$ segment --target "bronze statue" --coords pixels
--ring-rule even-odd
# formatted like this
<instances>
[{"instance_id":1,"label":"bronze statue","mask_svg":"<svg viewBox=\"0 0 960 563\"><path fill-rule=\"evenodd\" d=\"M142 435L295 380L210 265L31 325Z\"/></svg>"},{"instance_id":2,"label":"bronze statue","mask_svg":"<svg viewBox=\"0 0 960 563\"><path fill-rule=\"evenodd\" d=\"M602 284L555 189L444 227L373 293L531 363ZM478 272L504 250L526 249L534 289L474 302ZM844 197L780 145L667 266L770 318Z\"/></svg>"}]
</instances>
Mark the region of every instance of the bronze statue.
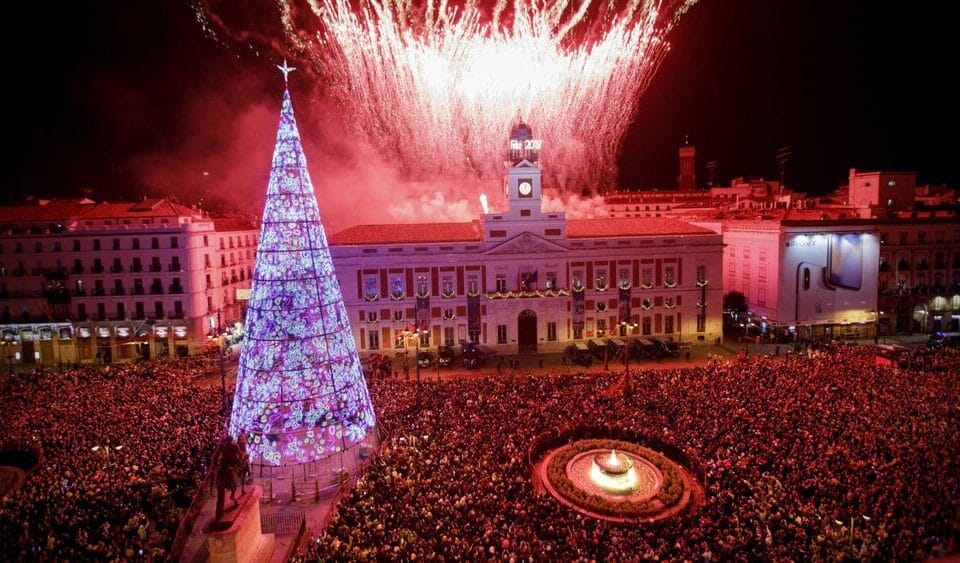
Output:
<instances>
[{"instance_id":1,"label":"bronze statue","mask_svg":"<svg viewBox=\"0 0 960 563\"><path fill-rule=\"evenodd\" d=\"M217 497L215 517L215 521L220 521L225 511L230 511L236 508L239 504L235 494L239 482L242 497L245 493L245 480L250 471L246 453L245 441L241 434L240 443L235 443L230 436L226 434L214 454L213 464L217 487ZM230 499L234 502L232 506L224 510L225 493L226 489L230 489Z\"/></svg>"}]
</instances>

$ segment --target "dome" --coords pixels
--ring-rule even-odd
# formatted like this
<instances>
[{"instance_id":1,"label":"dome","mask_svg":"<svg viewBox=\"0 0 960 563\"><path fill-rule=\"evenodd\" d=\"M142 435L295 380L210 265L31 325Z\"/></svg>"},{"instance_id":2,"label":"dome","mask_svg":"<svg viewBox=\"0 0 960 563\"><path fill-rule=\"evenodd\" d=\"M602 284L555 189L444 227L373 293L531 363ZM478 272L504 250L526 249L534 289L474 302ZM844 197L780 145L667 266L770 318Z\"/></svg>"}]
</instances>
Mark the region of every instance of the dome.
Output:
<instances>
[{"instance_id":1,"label":"dome","mask_svg":"<svg viewBox=\"0 0 960 563\"><path fill-rule=\"evenodd\" d=\"M517 124L512 127L510 134L510 140L519 140L523 141L533 139L533 135L531 127L520 120Z\"/></svg>"}]
</instances>

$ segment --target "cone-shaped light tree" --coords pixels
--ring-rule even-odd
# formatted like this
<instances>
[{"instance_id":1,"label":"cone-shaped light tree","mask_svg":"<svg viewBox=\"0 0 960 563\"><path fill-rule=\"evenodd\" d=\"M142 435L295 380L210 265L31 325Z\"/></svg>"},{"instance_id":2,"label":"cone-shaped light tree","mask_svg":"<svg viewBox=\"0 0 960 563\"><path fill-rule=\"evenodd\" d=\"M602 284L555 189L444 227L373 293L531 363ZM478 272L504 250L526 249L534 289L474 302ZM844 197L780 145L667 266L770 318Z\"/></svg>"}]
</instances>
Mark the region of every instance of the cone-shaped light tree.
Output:
<instances>
[{"instance_id":1,"label":"cone-shaped light tree","mask_svg":"<svg viewBox=\"0 0 960 563\"><path fill-rule=\"evenodd\" d=\"M318 461L362 441L375 424L375 417L334 269L294 115L289 92L285 88L255 264L229 432L232 436L245 436L251 463L274 466ZM289 72L285 62L282 72Z\"/></svg>"}]
</instances>

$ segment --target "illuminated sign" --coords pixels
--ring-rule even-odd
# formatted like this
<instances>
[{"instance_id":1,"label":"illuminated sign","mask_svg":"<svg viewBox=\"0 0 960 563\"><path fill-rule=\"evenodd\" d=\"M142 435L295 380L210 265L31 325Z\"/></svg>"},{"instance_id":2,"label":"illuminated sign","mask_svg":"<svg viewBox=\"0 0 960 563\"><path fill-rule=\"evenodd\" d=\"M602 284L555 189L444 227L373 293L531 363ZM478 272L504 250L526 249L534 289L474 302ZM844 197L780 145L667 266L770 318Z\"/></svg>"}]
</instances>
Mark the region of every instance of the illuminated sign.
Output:
<instances>
[{"instance_id":1,"label":"illuminated sign","mask_svg":"<svg viewBox=\"0 0 960 563\"><path fill-rule=\"evenodd\" d=\"M541 150L542 148L543 141L539 139L517 140L512 139L510 142L510 150Z\"/></svg>"},{"instance_id":2,"label":"illuminated sign","mask_svg":"<svg viewBox=\"0 0 960 563\"><path fill-rule=\"evenodd\" d=\"M80 327L78 330L78 334L80 338L90 338L91 334L90 329L86 327Z\"/></svg>"},{"instance_id":3,"label":"illuminated sign","mask_svg":"<svg viewBox=\"0 0 960 563\"><path fill-rule=\"evenodd\" d=\"M117 337L128 338L131 332L130 327L123 327L119 326L115 328Z\"/></svg>"},{"instance_id":4,"label":"illuminated sign","mask_svg":"<svg viewBox=\"0 0 960 563\"><path fill-rule=\"evenodd\" d=\"M40 341L48 341L52 340L53 330L49 327L41 327L39 330Z\"/></svg>"},{"instance_id":5,"label":"illuminated sign","mask_svg":"<svg viewBox=\"0 0 960 563\"><path fill-rule=\"evenodd\" d=\"M71 328L67 327L63 327L59 329L59 340L70 340L72 333Z\"/></svg>"},{"instance_id":6,"label":"illuminated sign","mask_svg":"<svg viewBox=\"0 0 960 563\"><path fill-rule=\"evenodd\" d=\"M177 338L186 338L187 334L187 327L183 326L176 326L173 328L174 336Z\"/></svg>"},{"instance_id":7,"label":"illuminated sign","mask_svg":"<svg viewBox=\"0 0 960 563\"><path fill-rule=\"evenodd\" d=\"M110 336L110 331L109 327L101 326L103 327L97 327L97 336L103 338L109 338Z\"/></svg>"},{"instance_id":8,"label":"illuminated sign","mask_svg":"<svg viewBox=\"0 0 960 563\"><path fill-rule=\"evenodd\" d=\"M169 330L167 326L154 326L154 333L157 338L167 338Z\"/></svg>"},{"instance_id":9,"label":"illuminated sign","mask_svg":"<svg viewBox=\"0 0 960 563\"><path fill-rule=\"evenodd\" d=\"M251 288L237 288L235 294L235 299L241 301L246 301L250 300L251 292Z\"/></svg>"}]
</instances>

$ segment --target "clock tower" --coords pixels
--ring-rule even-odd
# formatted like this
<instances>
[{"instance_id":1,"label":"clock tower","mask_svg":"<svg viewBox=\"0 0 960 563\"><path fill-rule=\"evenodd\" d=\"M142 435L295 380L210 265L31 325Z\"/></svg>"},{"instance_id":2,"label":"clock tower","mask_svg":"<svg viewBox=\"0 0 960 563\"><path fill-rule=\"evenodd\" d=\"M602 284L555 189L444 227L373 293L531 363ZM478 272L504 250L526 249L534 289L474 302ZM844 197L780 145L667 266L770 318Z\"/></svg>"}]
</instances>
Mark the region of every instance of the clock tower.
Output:
<instances>
[{"instance_id":1,"label":"clock tower","mask_svg":"<svg viewBox=\"0 0 960 563\"><path fill-rule=\"evenodd\" d=\"M548 239L565 239L565 219L564 212L542 212L542 170L539 165L539 155L543 145L542 140L535 138L531 127L521 121L512 127L505 156L505 188L509 209L502 213L492 213L484 215L484 221L487 226L498 225L492 232L510 237L526 231Z\"/></svg>"}]
</instances>

